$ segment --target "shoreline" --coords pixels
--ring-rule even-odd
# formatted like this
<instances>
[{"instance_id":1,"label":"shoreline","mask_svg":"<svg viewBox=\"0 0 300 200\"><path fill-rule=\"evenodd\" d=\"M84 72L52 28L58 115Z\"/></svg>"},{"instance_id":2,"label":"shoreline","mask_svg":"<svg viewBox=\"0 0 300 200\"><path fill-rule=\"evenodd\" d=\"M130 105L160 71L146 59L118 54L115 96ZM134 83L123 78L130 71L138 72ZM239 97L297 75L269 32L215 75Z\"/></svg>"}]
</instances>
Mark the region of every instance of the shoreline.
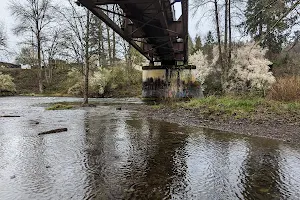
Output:
<instances>
[{"instance_id":1,"label":"shoreline","mask_svg":"<svg viewBox=\"0 0 300 200\"><path fill-rule=\"evenodd\" d=\"M144 105L122 105L122 109L133 110L137 112L137 116L156 120L160 120L185 126L189 126L201 128L206 128L243 135L259 137L278 140L291 143L296 143L300 142L300 120L296 120L292 121L285 120L280 117L273 119L269 119L267 118L263 120L259 119L249 120L251 119L225 119L221 117L217 116L209 116L209 117L199 114L198 109L176 108L165 107L159 108L154 108L151 106L143 104Z\"/></svg>"},{"instance_id":2,"label":"shoreline","mask_svg":"<svg viewBox=\"0 0 300 200\"><path fill-rule=\"evenodd\" d=\"M226 116L226 117L218 112L214 112L207 114L207 111L210 111L209 108L199 107L174 106L166 104L153 105L124 103L124 104L117 103L111 106L124 110L135 111L136 117L146 118L174 123L184 126L188 126L200 128L206 128L242 135L259 137L284 141L290 143L300 143L300 116L298 111L290 112L285 112L281 114L268 110L264 111L260 110L259 111L246 113L244 117L240 117L239 114ZM74 106L67 109L80 109L81 105L77 102L57 102L56 104L62 104L63 106ZM90 107L95 107L100 104L96 103Z\"/></svg>"}]
</instances>

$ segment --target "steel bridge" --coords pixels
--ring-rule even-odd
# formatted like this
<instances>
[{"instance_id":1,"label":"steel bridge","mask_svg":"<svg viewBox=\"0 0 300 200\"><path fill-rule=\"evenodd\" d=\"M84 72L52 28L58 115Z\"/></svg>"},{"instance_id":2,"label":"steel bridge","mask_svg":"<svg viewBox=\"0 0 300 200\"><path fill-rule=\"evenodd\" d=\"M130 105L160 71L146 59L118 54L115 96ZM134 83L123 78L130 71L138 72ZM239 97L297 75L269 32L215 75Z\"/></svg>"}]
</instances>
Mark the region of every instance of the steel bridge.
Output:
<instances>
[{"instance_id":1,"label":"steel bridge","mask_svg":"<svg viewBox=\"0 0 300 200\"><path fill-rule=\"evenodd\" d=\"M150 64L154 62L161 62L161 65L176 65L177 61L180 63L187 64L188 60L188 0L79 0L80 3L87 8L117 33L150 61ZM109 18L106 13L113 13L117 15L121 15L124 19L124 23L121 27ZM114 13L113 11L105 9L102 5L117 4L122 9L122 13ZM175 18L174 3L181 3L182 15L177 21Z\"/></svg>"},{"instance_id":2,"label":"steel bridge","mask_svg":"<svg viewBox=\"0 0 300 200\"><path fill-rule=\"evenodd\" d=\"M78 3L82 5L88 9L124 39L149 60L149 66L143 66L143 97L165 98L166 97L198 97L201 92L200 85L192 78L184 79L184 70L188 69L190 74L192 69L196 67L188 65L188 0L78 0ZM106 14L110 13L121 16L124 19L122 25L118 25ZM174 5L176 3L181 4L181 15L176 21ZM123 11L117 12L108 9L105 5L115 4ZM160 63L159 67L154 63Z\"/></svg>"}]
</instances>

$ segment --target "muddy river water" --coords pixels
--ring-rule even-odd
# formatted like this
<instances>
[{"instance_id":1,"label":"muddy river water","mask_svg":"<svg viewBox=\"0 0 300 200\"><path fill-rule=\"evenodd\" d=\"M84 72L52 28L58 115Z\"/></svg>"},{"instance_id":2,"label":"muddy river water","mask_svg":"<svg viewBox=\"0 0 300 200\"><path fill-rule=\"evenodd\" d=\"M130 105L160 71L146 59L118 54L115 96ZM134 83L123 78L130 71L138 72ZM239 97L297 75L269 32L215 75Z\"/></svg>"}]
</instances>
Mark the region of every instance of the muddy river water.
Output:
<instances>
[{"instance_id":1,"label":"muddy river water","mask_svg":"<svg viewBox=\"0 0 300 200\"><path fill-rule=\"evenodd\" d=\"M65 101L80 101L80 99L70 98L6 97L0 99L0 116L7 115L20 115L20 118L0 118L0 199L11 200L36 199L40 200L47 199L300 199L300 146L266 139L248 137L199 128L185 127L161 121L137 118L134 111L116 109L117 103L142 103L137 99L107 99L93 100L104 103L95 108L55 111L47 111L44 104ZM39 136L38 133L57 128L68 128L68 132Z\"/></svg>"}]
</instances>

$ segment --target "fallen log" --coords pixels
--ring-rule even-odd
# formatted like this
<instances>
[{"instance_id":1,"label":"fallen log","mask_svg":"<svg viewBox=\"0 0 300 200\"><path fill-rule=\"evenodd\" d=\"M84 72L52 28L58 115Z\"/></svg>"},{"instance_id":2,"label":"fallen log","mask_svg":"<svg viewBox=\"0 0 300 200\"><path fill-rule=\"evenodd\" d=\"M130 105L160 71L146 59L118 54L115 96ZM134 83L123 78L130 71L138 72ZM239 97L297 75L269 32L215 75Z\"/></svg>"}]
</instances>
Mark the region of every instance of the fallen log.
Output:
<instances>
[{"instance_id":1,"label":"fallen log","mask_svg":"<svg viewBox=\"0 0 300 200\"><path fill-rule=\"evenodd\" d=\"M54 129L52 130L39 133L38 134L38 135L42 135L56 133L65 132L69 130L66 128L61 128L59 129Z\"/></svg>"},{"instance_id":2,"label":"fallen log","mask_svg":"<svg viewBox=\"0 0 300 200\"><path fill-rule=\"evenodd\" d=\"M0 116L0 118L15 118L20 117L22 116L10 115L2 115L4 116Z\"/></svg>"}]
</instances>

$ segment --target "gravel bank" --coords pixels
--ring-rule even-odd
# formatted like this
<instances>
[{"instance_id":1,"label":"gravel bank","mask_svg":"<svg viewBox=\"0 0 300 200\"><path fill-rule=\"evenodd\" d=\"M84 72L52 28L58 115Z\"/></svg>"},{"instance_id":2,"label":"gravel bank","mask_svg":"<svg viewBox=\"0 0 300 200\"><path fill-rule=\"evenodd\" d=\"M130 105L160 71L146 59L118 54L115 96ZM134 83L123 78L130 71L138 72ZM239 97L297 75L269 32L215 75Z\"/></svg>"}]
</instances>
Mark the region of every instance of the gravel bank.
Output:
<instances>
[{"instance_id":1,"label":"gravel bank","mask_svg":"<svg viewBox=\"0 0 300 200\"><path fill-rule=\"evenodd\" d=\"M211 115L209 116L200 114L199 109L172 108L165 106L160 107L162 108L154 108L153 106L145 105L122 105L122 109L126 109L133 110L137 111L137 115L140 117L144 117L153 119L158 120L162 120L173 123L177 123L181 125L193 126L198 127L202 127L239 134L262 137L267 138L280 140L293 143L297 143L300 142L300 116L291 114L287 116L279 116L274 113L270 113L263 115L258 113L257 117L249 119L245 118L241 119L235 119L234 116L230 118L225 118L215 115Z\"/></svg>"}]
</instances>

